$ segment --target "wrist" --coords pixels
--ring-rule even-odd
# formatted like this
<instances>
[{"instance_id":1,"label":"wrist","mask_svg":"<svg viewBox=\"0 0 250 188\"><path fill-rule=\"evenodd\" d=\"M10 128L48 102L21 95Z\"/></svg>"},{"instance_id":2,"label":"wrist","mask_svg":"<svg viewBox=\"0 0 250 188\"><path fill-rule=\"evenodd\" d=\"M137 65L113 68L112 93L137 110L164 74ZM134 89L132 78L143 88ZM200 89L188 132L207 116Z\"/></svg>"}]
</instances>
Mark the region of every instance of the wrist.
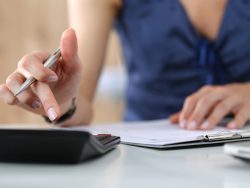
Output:
<instances>
[{"instance_id":1,"label":"wrist","mask_svg":"<svg viewBox=\"0 0 250 188\"><path fill-rule=\"evenodd\" d=\"M63 115L63 114L67 113L70 109L71 108L73 103L75 102L76 105L76 97L73 97L73 98L67 101L62 104L60 104L60 113L62 117Z\"/></svg>"},{"instance_id":2,"label":"wrist","mask_svg":"<svg viewBox=\"0 0 250 188\"><path fill-rule=\"evenodd\" d=\"M71 118L59 124L56 125L64 127L73 126L82 125L86 125L90 124L93 116L93 112L92 105L91 103L81 96L78 96L76 103L77 108L75 112Z\"/></svg>"},{"instance_id":3,"label":"wrist","mask_svg":"<svg viewBox=\"0 0 250 188\"><path fill-rule=\"evenodd\" d=\"M74 97L71 101L70 106L69 106L67 111L63 112L61 116L57 119L55 121L51 121L47 116L43 116L46 122L50 123L57 124L57 125L62 123L70 119L74 114L77 108L76 105L76 98Z\"/></svg>"}]
</instances>

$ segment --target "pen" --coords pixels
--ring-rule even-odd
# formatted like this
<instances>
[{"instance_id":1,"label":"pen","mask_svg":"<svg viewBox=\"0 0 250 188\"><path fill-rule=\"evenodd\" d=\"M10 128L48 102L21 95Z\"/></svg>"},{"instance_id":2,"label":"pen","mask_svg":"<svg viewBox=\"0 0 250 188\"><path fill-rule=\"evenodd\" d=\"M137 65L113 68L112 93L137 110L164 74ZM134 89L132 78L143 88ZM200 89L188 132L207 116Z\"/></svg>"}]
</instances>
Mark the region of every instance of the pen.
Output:
<instances>
[{"instance_id":1,"label":"pen","mask_svg":"<svg viewBox=\"0 0 250 188\"><path fill-rule=\"evenodd\" d=\"M44 63L44 67L48 68L52 68L53 66L58 60L61 56L61 52L59 47L52 55L50 55ZM23 91L29 87L30 85L36 81L38 81L33 77L31 77L27 79L18 89L14 95L15 97L21 93Z\"/></svg>"}]
</instances>

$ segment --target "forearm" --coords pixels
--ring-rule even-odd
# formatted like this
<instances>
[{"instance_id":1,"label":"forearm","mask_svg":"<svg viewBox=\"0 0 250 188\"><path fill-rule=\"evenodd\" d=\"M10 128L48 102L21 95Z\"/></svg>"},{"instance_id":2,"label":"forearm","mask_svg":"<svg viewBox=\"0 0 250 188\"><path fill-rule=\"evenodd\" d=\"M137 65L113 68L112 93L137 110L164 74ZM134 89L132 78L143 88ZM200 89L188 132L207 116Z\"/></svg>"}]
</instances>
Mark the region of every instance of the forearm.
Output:
<instances>
[{"instance_id":1,"label":"forearm","mask_svg":"<svg viewBox=\"0 0 250 188\"><path fill-rule=\"evenodd\" d=\"M96 86L102 69L105 56L106 52L107 41L109 36L110 30L112 29L115 18L119 10L119 6L115 2L120 0L68 0L70 26L76 30L78 41L78 54L81 60L83 69L81 82L81 86L80 93L85 96L87 100L92 101L94 97Z\"/></svg>"},{"instance_id":2,"label":"forearm","mask_svg":"<svg viewBox=\"0 0 250 188\"><path fill-rule=\"evenodd\" d=\"M78 53L82 63L82 71L80 89L78 93L76 105L78 106L73 116L69 119L61 124L62 126L77 125L85 125L90 123L93 117L93 113L92 104L98 79L103 66L104 58L105 55L108 37L118 10L118 6L116 6L112 1L114 0L76 0L78 1L72 0L68 2L69 7L69 11L70 25L76 30L78 41ZM67 102L61 106L62 114L64 114L70 108L71 102Z\"/></svg>"}]
</instances>

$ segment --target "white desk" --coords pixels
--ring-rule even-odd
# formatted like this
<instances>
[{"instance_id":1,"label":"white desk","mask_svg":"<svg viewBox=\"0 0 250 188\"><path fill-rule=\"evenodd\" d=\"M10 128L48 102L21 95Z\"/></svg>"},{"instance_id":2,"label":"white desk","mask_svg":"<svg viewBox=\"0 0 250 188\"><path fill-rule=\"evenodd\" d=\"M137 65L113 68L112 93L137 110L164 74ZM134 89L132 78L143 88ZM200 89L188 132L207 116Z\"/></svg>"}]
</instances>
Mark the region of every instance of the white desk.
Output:
<instances>
[{"instance_id":1,"label":"white desk","mask_svg":"<svg viewBox=\"0 0 250 188\"><path fill-rule=\"evenodd\" d=\"M90 188L94 187L103 188L117 188L121 187L125 188L161 188L159 187L170 188L188 187L197 188L250 188L250 165L242 162L223 154L222 147L214 147L174 150L156 150L130 146L121 145L115 150L100 158L84 163L77 165L50 165L0 163L0 187L3 188L15 187L20 188L38 188L42 187L46 188L50 187L57 188Z\"/></svg>"}]
</instances>

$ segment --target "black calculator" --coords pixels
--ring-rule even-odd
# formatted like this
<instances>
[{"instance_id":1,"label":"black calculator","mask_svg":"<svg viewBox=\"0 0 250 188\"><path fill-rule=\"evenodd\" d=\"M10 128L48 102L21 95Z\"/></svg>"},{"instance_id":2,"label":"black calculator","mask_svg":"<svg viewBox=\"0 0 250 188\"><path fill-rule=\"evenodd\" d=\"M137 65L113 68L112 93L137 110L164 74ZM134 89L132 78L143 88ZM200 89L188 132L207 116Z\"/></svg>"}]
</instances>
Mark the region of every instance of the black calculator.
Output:
<instances>
[{"instance_id":1,"label":"black calculator","mask_svg":"<svg viewBox=\"0 0 250 188\"><path fill-rule=\"evenodd\" d=\"M0 129L0 162L21 162L44 163L77 163L85 161L102 155L115 148L120 142L120 137L109 135L110 134L93 135L88 132L66 129L38 129Z\"/></svg>"}]
</instances>

